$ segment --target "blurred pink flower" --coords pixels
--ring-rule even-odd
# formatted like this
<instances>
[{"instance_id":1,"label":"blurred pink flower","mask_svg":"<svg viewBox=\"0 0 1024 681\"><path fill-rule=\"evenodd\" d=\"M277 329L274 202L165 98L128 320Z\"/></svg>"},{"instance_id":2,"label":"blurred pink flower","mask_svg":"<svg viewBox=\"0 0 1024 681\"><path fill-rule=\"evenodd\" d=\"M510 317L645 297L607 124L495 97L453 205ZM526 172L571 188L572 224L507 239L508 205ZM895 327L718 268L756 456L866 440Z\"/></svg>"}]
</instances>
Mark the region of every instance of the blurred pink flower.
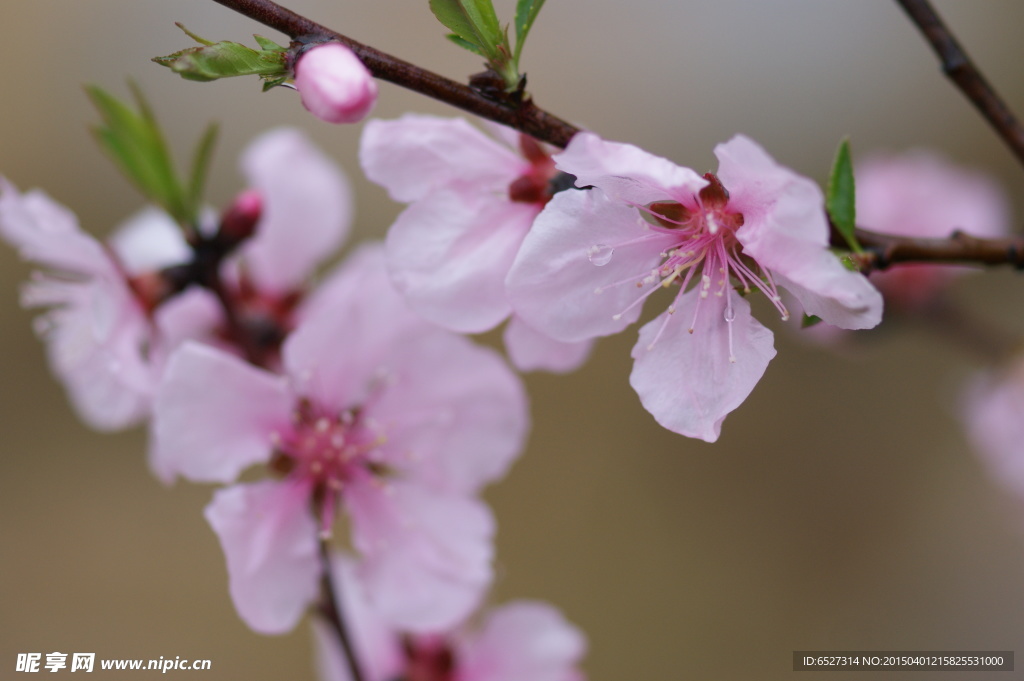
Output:
<instances>
[{"instance_id":1,"label":"blurred pink flower","mask_svg":"<svg viewBox=\"0 0 1024 681\"><path fill-rule=\"evenodd\" d=\"M136 423L147 414L160 363L168 348L160 332L169 325L190 327L216 313L213 301L193 297L154 309L147 274L155 269L180 264L192 255L173 222L163 212L146 208L118 230L107 247L81 229L74 214L38 190L22 194L6 180L0 179L0 235L18 249L22 258L48 269L37 272L23 290L22 303L29 307L46 307L51 309L37 320L36 327L46 341L51 368L64 385L79 416L90 426L104 431L124 428Z\"/></svg>"},{"instance_id":2,"label":"blurred pink flower","mask_svg":"<svg viewBox=\"0 0 1024 681\"><path fill-rule=\"evenodd\" d=\"M976 452L983 460L994 479L1020 497L1024 497L1024 365L1018 359L1016 365L999 372L991 371L977 376L968 384L962 404L962 415L967 434Z\"/></svg>"},{"instance_id":3,"label":"blurred pink flower","mask_svg":"<svg viewBox=\"0 0 1024 681\"><path fill-rule=\"evenodd\" d=\"M814 183L777 164L759 145L741 135L715 148L721 169L704 177L630 145L607 142L590 133L580 133L555 160L558 168L577 177L577 185L591 190L561 192L551 200L527 236L507 279L513 307L529 325L559 340L571 342L619 332L638 318L643 301L660 288L678 284L675 300L663 314L640 330L631 382L646 409L667 429L711 442L719 437L722 420L746 398L775 354L772 333L751 316L748 300L733 288L761 290L785 318L789 317L776 286L786 287L809 312L843 328L871 328L881 320L882 298L862 275L848 271L828 249L828 232L821 191Z\"/></svg>"},{"instance_id":4,"label":"blurred pink flower","mask_svg":"<svg viewBox=\"0 0 1024 681\"><path fill-rule=\"evenodd\" d=\"M226 551L231 595L242 618L256 631L279 634L292 628L317 591L317 532L330 533L338 509L350 516L353 544L361 556L361 576L376 608L388 619L411 631L444 628L474 608L491 579L493 521L487 507L474 496L483 485L502 476L521 447L527 427L526 400L520 383L495 353L415 318L391 288L384 270L382 248L365 248L323 285L300 324L283 345L284 376L261 370L215 348L186 343L170 360L154 409L158 469L196 481L230 483L252 464L266 463L284 479L232 486L218 491L205 512Z\"/></svg>"},{"instance_id":5,"label":"blurred pink flower","mask_svg":"<svg viewBox=\"0 0 1024 681\"><path fill-rule=\"evenodd\" d=\"M73 214L38 190L22 194L6 180L0 179L0 235L17 248L23 258L50 270L36 273L24 290L23 304L51 308L36 324L46 340L51 367L67 388L74 407L84 421L96 429L113 430L136 424L146 417L167 356L179 344L189 338L224 345L216 336L223 319L220 306L212 292L193 285L180 293L172 290L163 270L189 265L194 256L178 225L165 213L155 208L144 209L118 229L105 245L82 230ZM351 218L351 197L347 182L339 170L297 131L281 129L266 133L251 144L243 155L242 167L253 189L243 194L224 220L256 218L255 235L247 239L224 271L241 322L254 326L275 323L290 328L299 290L311 276L315 267L338 247L346 235ZM218 227L208 214L199 227L208 236ZM231 212L244 207L244 216Z\"/></svg>"},{"instance_id":6,"label":"blurred pink flower","mask_svg":"<svg viewBox=\"0 0 1024 681\"><path fill-rule=\"evenodd\" d=\"M495 141L462 119L446 119L410 114L394 121L368 121L361 143L360 158L367 177L385 187L394 200L410 204L391 227L387 237L388 267L395 285L416 312L447 329L474 334L492 329L513 314L505 290L505 277L531 224L553 194L551 182L558 173L547 151L533 139L496 125L490 127L504 144ZM518 368L567 372L579 367L589 354L590 342L562 343L546 337L514 318L504 336L511 360Z\"/></svg>"},{"instance_id":7,"label":"blurred pink flower","mask_svg":"<svg viewBox=\"0 0 1024 681\"><path fill-rule=\"evenodd\" d=\"M460 624L429 633L411 634L389 625L377 615L358 582L352 562L335 558L332 568L336 582L340 584L341 602L338 606L350 629L359 663L367 681L391 681L396 678L411 681L582 681L584 676L577 666L586 651L586 640L579 630L567 622L558 610L544 602L516 601L489 611L479 629ZM313 623L321 681L352 681L335 634L320 620Z\"/></svg>"},{"instance_id":8,"label":"blurred pink flower","mask_svg":"<svg viewBox=\"0 0 1024 681\"><path fill-rule=\"evenodd\" d=\"M303 106L318 118L331 123L355 123L366 117L375 104L377 96L377 86L371 74L351 49L337 42L328 42L311 48L302 54L295 65L295 85L300 94Z\"/></svg>"},{"instance_id":9,"label":"blurred pink flower","mask_svg":"<svg viewBox=\"0 0 1024 681\"><path fill-rule=\"evenodd\" d=\"M987 175L958 167L934 153L920 150L897 155L870 155L855 165L856 199L858 223L875 231L909 237L944 238L959 230L978 237L999 237L1008 235L1010 213L1007 198L997 183ZM919 307L928 303L961 268L926 264L909 264L870 274L871 280L891 303L903 307Z\"/></svg>"}]
</instances>

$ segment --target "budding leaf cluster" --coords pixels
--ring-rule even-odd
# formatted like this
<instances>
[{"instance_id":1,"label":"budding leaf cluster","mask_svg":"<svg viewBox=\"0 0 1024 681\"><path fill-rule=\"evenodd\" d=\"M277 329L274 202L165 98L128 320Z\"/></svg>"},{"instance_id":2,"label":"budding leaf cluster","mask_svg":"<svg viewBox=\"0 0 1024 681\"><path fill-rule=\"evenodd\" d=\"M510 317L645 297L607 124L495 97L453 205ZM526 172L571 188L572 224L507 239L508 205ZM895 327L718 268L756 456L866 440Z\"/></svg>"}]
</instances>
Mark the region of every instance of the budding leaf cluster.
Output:
<instances>
[{"instance_id":1,"label":"budding leaf cluster","mask_svg":"<svg viewBox=\"0 0 1024 681\"><path fill-rule=\"evenodd\" d=\"M446 37L454 43L485 58L489 68L501 76L507 92L512 92L520 88L522 78L519 72L519 59L525 39L545 0L518 0L515 17L516 46L513 50L510 43L507 25L501 26L491 0L430 0L430 9L441 23L453 32Z\"/></svg>"},{"instance_id":2,"label":"budding leaf cluster","mask_svg":"<svg viewBox=\"0 0 1024 681\"><path fill-rule=\"evenodd\" d=\"M139 90L132 86L136 109L96 86L88 86L86 92L101 115L102 123L93 129L100 146L108 153L125 176L134 183L148 200L165 209L180 225L192 225L196 223L202 199L203 189L217 133L216 125L210 124L195 150L188 179L184 182L180 180L174 166L166 140L149 106Z\"/></svg>"},{"instance_id":3,"label":"budding leaf cluster","mask_svg":"<svg viewBox=\"0 0 1024 681\"><path fill-rule=\"evenodd\" d=\"M166 67L188 80L206 82L226 77L256 75L266 80L265 89L282 83L288 75L287 58L287 48L259 35L253 36L261 49L256 49L231 41L213 42L202 38L191 32L179 23L178 25L186 34L197 42L200 46L187 48L166 56L156 57L151 60Z\"/></svg>"}]
</instances>

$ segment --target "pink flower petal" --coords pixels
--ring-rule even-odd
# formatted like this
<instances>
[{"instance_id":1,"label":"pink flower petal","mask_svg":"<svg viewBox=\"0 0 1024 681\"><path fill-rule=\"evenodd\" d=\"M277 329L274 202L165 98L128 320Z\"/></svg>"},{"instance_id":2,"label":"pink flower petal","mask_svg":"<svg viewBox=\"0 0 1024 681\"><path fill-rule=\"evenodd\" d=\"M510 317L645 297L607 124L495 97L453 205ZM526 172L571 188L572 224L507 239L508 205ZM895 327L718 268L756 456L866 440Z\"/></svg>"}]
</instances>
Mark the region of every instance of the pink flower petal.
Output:
<instances>
[{"instance_id":1,"label":"pink flower petal","mask_svg":"<svg viewBox=\"0 0 1024 681\"><path fill-rule=\"evenodd\" d=\"M99 277L76 281L40 275L23 289L22 303L26 306L50 306L54 308L36 320L36 328L46 341L51 368L67 389L73 405L81 418L91 427L101 430L117 430L136 424L148 411L155 383L141 351L149 336L148 323L121 278Z\"/></svg>"},{"instance_id":2,"label":"pink flower petal","mask_svg":"<svg viewBox=\"0 0 1024 681\"><path fill-rule=\"evenodd\" d=\"M607 141L591 133L581 132L574 136L564 152L554 156L558 169L576 176L576 187L596 186L615 199L641 205L657 201L680 200L695 194L708 183L691 169L679 166L666 159L654 155L632 145Z\"/></svg>"},{"instance_id":3,"label":"pink flower petal","mask_svg":"<svg viewBox=\"0 0 1024 681\"><path fill-rule=\"evenodd\" d=\"M632 207L611 199L599 190L578 191L570 190L557 194L538 217L523 243L507 279L508 294L515 312L537 331L564 342L575 342L618 332L637 319L641 310L640 305L630 306L645 292L636 286L661 260L661 250L672 242L672 238L652 231ZM593 254L608 256L599 260Z\"/></svg>"},{"instance_id":4,"label":"pink flower petal","mask_svg":"<svg viewBox=\"0 0 1024 681\"><path fill-rule=\"evenodd\" d=\"M505 328L504 341L507 353L514 366L521 371L533 371L540 370L558 373L569 373L579 368L589 356L593 344L591 340L568 343L555 340L538 332L524 322L517 316L513 316Z\"/></svg>"},{"instance_id":5,"label":"pink flower petal","mask_svg":"<svg viewBox=\"0 0 1024 681\"><path fill-rule=\"evenodd\" d=\"M711 442L717 441L724 418L746 399L776 353L773 347L773 334L751 316L749 302L729 292L735 320L730 323L725 320L727 300L714 294L702 299L696 289L678 297L675 311L662 331L667 312L642 327L633 354L635 361L630 380L643 405L663 427L681 434ZM692 334L687 331L696 313Z\"/></svg>"},{"instance_id":6,"label":"pink flower petal","mask_svg":"<svg viewBox=\"0 0 1024 681\"><path fill-rule=\"evenodd\" d=\"M505 277L538 210L534 205L507 201L447 188L441 188L413 204L402 213L387 234L387 253L389 269L396 287L415 311L435 323L458 332L477 333L491 329L507 317L511 310L505 292Z\"/></svg>"},{"instance_id":7,"label":"pink flower petal","mask_svg":"<svg viewBox=\"0 0 1024 681\"><path fill-rule=\"evenodd\" d=\"M365 409L366 416L378 424L387 440L381 449L385 463L399 470L403 475L435 489L468 494L477 493L483 485L502 477L521 450L528 428L527 399L520 380L493 350L476 345L467 339L439 330L426 330L413 339L384 366L383 379L386 385Z\"/></svg>"},{"instance_id":8,"label":"pink flower petal","mask_svg":"<svg viewBox=\"0 0 1024 681\"><path fill-rule=\"evenodd\" d=\"M262 214L254 237L242 247L242 257L248 269L260 287L279 294L303 285L318 263L331 256L348 234L353 209L351 191L347 180L338 167L318 150L301 132L293 129L277 129L264 134L252 143L242 156L242 168L250 184L263 198Z\"/></svg>"},{"instance_id":9,"label":"pink flower petal","mask_svg":"<svg viewBox=\"0 0 1024 681\"><path fill-rule=\"evenodd\" d=\"M746 137L737 136L728 142L717 146L715 152L721 163L718 175L730 194L729 206L744 214L744 224L735 232L744 253L754 258L761 267L770 270L777 282L796 296L808 314L819 316L827 323L847 329L873 328L881 321L882 297L863 275L846 269L828 249L828 230L822 192L815 183L779 165L758 145Z\"/></svg>"},{"instance_id":10,"label":"pink flower petal","mask_svg":"<svg viewBox=\"0 0 1024 681\"><path fill-rule=\"evenodd\" d=\"M345 501L352 516L353 542L363 557L360 572L369 600L382 618L397 628L414 633L442 631L460 622L477 606L490 583L494 522L485 504L473 498L438 494L416 485L395 480L383 486L371 483L350 487Z\"/></svg>"},{"instance_id":11,"label":"pink flower petal","mask_svg":"<svg viewBox=\"0 0 1024 681\"><path fill-rule=\"evenodd\" d=\"M1001 485L1018 495L1024 495L1024 417L1024 379L1018 369L1004 376L986 375L977 376L968 386L962 407L962 412L968 436L977 453L987 466L993 478Z\"/></svg>"},{"instance_id":12,"label":"pink flower petal","mask_svg":"<svg viewBox=\"0 0 1024 681\"><path fill-rule=\"evenodd\" d=\"M469 182L490 191L507 191L507 185L528 168L528 164L509 149L496 142L463 119L452 119L413 114L391 121L371 120L365 126L360 149L360 161L368 178L386 188L393 200L407 203L424 198L437 188L457 182Z\"/></svg>"},{"instance_id":13,"label":"pink flower petal","mask_svg":"<svg viewBox=\"0 0 1024 681\"><path fill-rule=\"evenodd\" d=\"M184 239L181 229L168 214L153 207L148 207L138 212L119 227L110 240L110 245L126 272L133 275L189 262L193 256L192 250Z\"/></svg>"},{"instance_id":14,"label":"pink flower petal","mask_svg":"<svg viewBox=\"0 0 1024 681\"><path fill-rule=\"evenodd\" d=\"M251 484L232 486L218 490L205 510L205 516L220 540L226 558L231 596L239 615L253 630L265 634L280 634L290 631L316 597L319 589L318 532L308 508L308 491L290 483L265 481Z\"/></svg>"},{"instance_id":15,"label":"pink flower petal","mask_svg":"<svg viewBox=\"0 0 1024 681\"><path fill-rule=\"evenodd\" d=\"M565 620L559 611L546 603L527 601L516 601L494 610L487 619L480 633L463 642L457 653L459 677L462 681L573 681L583 678L577 666L586 651L586 640L580 631Z\"/></svg>"},{"instance_id":16,"label":"pink flower petal","mask_svg":"<svg viewBox=\"0 0 1024 681\"><path fill-rule=\"evenodd\" d=\"M414 345L419 333L437 330L410 311L400 296L393 288L384 266L384 252L379 243L358 248L319 288L302 312L302 321L285 342L282 351L285 366L295 393L312 399L323 409L336 413L364 402L380 380L382 369L396 353L400 354L406 345Z\"/></svg>"},{"instance_id":17,"label":"pink flower petal","mask_svg":"<svg viewBox=\"0 0 1024 681\"><path fill-rule=\"evenodd\" d=\"M156 399L154 410L155 454L153 467L169 476L177 474L197 482L231 482L248 466L268 459L272 450L271 434L287 426L293 400L282 378L251 366L239 359L211 347L188 342L171 357Z\"/></svg>"},{"instance_id":18,"label":"pink flower petal","mask_svg":"<svg viewBox=\"0 0 1024 681\"><path fill-rule=\"evenodd\" d=\"M21 258L67 272L113 278L117 273L112 260L97 240L80 229L77 219L73 213L47 196L44 192L37 190L22 194L4 178L0 177L0 235L18 249Z\"/></svg>"}]
</instances>

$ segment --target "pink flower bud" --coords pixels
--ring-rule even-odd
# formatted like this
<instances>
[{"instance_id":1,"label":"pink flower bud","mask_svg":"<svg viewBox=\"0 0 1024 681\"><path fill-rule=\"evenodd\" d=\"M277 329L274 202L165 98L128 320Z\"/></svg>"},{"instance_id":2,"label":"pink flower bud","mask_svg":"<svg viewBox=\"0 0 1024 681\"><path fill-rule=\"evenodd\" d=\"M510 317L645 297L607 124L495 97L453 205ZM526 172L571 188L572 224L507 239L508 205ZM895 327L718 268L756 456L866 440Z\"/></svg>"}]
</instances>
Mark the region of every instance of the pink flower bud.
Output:
<instances>
[{"instance_id":1,"label":"pink flower bud","mask_svg":"<svg viewBox=\"0 0 1024 681\"><path fill-rule=\"evenodd\" d=\"M377 86L370 73L355 54L348 48L336 42L330 42L310 49L301 56L295 67L295 84L300 93L303 106L320 119L333 123L354 123L363 119L374 105L377 95Z\"/></svg>"}]
</instances>

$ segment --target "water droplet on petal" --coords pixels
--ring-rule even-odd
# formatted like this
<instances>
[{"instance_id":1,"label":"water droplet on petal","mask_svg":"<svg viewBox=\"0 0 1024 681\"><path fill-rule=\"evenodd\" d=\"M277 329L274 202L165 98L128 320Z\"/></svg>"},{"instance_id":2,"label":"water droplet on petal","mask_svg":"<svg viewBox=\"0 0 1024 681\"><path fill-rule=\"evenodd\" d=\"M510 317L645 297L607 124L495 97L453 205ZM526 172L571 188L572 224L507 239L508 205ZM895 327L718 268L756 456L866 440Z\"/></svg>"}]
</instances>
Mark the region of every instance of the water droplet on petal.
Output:
<instances>
[{"instance_id":1,"label":"water droplet on petal","mask_svg":"<svg viewBox=\"0 0 1024 681\"><path fill-rule=\"evenodd\" d=\"M728 323L732 323L735 319L735 310L730 306L725 309L723 314L724 320Z\"/></svg>"},{"instance_id":2,"label":"water droplet on petal","mask_svg":"<svg viewBox=\"0 0 1024 681\"><path fill-rule=\"evenodd\" d=\"M614 248L605 244L597 244L590 247L587 251L587 256L590 262L596 266L603 266L609 264L614 252Z\"/></svg>"}]
</instances>

